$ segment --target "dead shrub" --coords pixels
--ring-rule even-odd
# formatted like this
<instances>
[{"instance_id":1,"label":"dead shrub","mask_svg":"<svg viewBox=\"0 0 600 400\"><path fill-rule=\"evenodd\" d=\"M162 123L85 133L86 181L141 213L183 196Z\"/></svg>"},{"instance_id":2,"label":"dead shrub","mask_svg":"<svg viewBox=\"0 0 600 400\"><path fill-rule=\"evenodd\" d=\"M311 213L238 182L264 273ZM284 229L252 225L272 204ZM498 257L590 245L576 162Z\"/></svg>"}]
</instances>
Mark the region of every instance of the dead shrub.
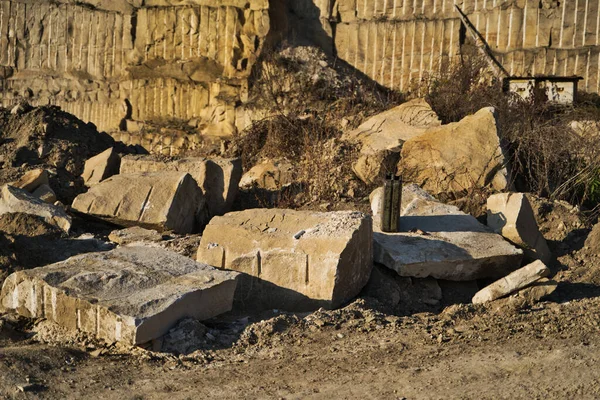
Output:
<instances>
[{"instance_id":1,"label":"dead shrub","mask_svg":"<svg viewBox=\"0 0 600 400\"><path fill-rule=\"evenodd\" d=\"M266 52L254 72L249 104L256 114L265 116L234 138L229 155L242 157L244 170L248 170L262 159L287 159L296 167L295 180L302 184L303 191L293 199L293 205L287 197L284 205L288 207L299 207L310 203L338 201L343 198L366 197L370 189L356 178L351 168L358 155L356 146L340 141L343 130L358 126L365 118L384 110L391 105L400 103L401 97L396 93L385 90L376 84L345 69L334 60L328 59L320 50L310 47L285 48L278 52Z\"/></svg>"},{"instance_id":2,"label":"dead shrub","mask_svg":"<svg viewBox=\"0 0 600 400\"><path fill-rule=\"evenodd\" d=\"M598 97L585 94L572 106L557 106L536 98L525 100L503 92L501 81L485 79L486 69L482 61L475 57L464 59L462 63L449 68L448 72L431 80L428 84L427 99L444 123L458 121L484 107L491 106L497 110L500 139L510 161L510 167L516 190L526 192L532 192L540 196L565 200L575 205L585 205L590 208L595 207L600 200L600 105ZM572 128L572 121L583 121L586 128L578 132Z\"/></svg>"}]
</instances>

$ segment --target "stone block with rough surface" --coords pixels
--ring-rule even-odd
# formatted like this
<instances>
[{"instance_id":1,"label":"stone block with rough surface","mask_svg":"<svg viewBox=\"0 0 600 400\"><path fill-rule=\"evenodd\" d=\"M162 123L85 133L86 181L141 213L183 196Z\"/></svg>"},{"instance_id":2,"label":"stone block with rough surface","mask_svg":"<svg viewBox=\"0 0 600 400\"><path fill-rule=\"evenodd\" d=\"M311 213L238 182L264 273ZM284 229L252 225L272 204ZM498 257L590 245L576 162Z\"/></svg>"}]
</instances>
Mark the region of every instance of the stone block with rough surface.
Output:
<instances>
[{"instance_id":1,"label":"stone block with rough surface","mask_svg":"<svg viewBox=\"0 0 600 400\"><path fill-rule=\"evenodd\" d=\"M171 171L176 171L189 173L203 191L207 202L208 211L210 216L222 215L230 211L237 195L239 183L243 173L241 159L203 158L190 158L176 159L169 161L163 161L152 156L139 156L129 155L122 158L120 173L124 174L142 172Z\"/></svg>"},{"instance_id":2,"label":"stone block with rough surface","mask_svg":"<svg viewBox=\"0 0 600 400\"><path fill-rule=\"evenodd\" d=\"M68 233L71 226L71 217L60 207L47 203L24 190L9 185L5 185L0 190L0 215L8 213L21 213L35 215L42 217L46 222L59 228Z\"/></svg>"},{"instance_id":3,"label":"stone block with rough surface","mask_svg":"<svg viewBox=\"0 0 600 400\"><path fill-rule=\"evenodd\" d=\"M45 184L48 185L49 183L49 175L47 170L37 169L28 171L17 181L10 185L24 190L31 193L36 190L40 186Z\"/></svg>"},{"instance_id":4,"label":"stone block with rough surface","mask_svg":"<svg viewBox=\"0 0 600 400\"><path fill-rule=\"evenodd\" d=\"M246 276L240 283L238 300L247 302L255 307L274 308L292 310L313 309L317 307L335 308L356 296L368 281L372 267L372 225L370 217L358 212L333 212L327 213L273 209L254 209L241 212L230 213L222 217L213 218L204 231L197 255L197 260L221 268L243 272Z\"/></svg>"},{"instance_id":5,"label":"stone block with rough surface","mask_svg":"<svg viewBox=\"0 0 600 400\"><path fill-rule=\"evenodd\" d=\"M500 145L494 108L485 108L472 115L466 117L458 122L429 129L424 133L406 141L402 147L401 160L397 166L407 180L418 184L432 194L459 192L466 190L474 186L489 186L497 190L506 190L509 186L509 180L507 168L507 161Z\"/></svg>"},{"instance_id":6,"label":"stone block with rough surface","mask_svg":"<svg viewBox=\"0 0 600 400\"><path fill-rule=\"evenodd\" d=\"M230 271L221 271L179 255L162 249L139 247L126 247L107 252L83 254L45 267L15 272L5 280L0 297L0 309L13 310L26 317L44 318L71 329L84 331L108 341L119 341L130 344L141 344L164 335L182 318L190 317L202 320L214 317L231 309L238 274Z\"/></svg>"},{"instance_id":7,"label":"stone block with rough surface","mask_svg":"<svg viewBox=\"0 0 600 400\"><path fill-rule=\"evenodd\" d=\"M191 176L187 173L166 171L162 172L116 175L94 186L86 193L79 195L74 201L72 206L73 210L123 226L141 226L161 231L172 230L178 233L191 233L206 223L205 208L205 201L202 191Z\"/></svg>"},{"instance_id":8,"label":"stone block with rough surface","mask_svg":"<svg viewBox=\"0 0 600 400\"><path fill-rule=\"evenodd\" d=\"M399 275L421 278L430 277L447 280L462 281L484 278L499 278L519 268L523 252L480 223L473 217L460 211L457 207L439 202L415 185L403 186L400 225L400 233L388 233L380 232L378 223L374 223L374 261L396 271ZM378 189L372 196L374 208L379 203L382 190Z\"/></svg>"},{"instance_id":9,"label":"stone block with rough surface","mask_svg":"<svg viewBox=\"0 0 600 400\"><path fill-rule=\"evenodd\" d=\"M539 230L531 205L524 193L501 193L490 196L487 201L487 225L497 233L500 234L518 246L524 249L525 256L530 260L540 259L545 263L551 263L552 255L545 239Z\"/></svg>"}]
</instances>

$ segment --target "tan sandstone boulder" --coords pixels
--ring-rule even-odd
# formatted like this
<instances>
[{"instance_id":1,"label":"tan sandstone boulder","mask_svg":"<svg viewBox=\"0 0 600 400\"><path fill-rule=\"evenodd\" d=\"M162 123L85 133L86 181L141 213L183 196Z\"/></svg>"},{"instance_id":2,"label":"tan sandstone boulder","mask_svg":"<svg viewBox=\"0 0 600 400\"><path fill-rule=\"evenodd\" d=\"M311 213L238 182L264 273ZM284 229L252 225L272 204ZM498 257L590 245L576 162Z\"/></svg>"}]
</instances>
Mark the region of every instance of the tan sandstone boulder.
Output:
<instances>
[{"instance_id":1,"label":"tan sandstone boulder","mask_svg":"<svg viewBox=\"0 0 600 400\"><path fill-rule=\"evenodd\" d=\"M550 275L550 271L543 262L538 260L518 270L517 270L495 282L476 293L472 301L475 305L495 300L504 297L529 286L535 282Z\"/></svg>"},{"instance_id":2,"label":"tan sandstone boulder","mask_svg":"<svg viewBox=\"0 0 600 400\"><path fill-rule=\"evenodd\" d=\"M109 148L103 152L87 160L84 167L84 171L82 177L86 186L91 186L119 173L120 161L120 157L114 148Z\"/></svg>"},{"instance_id":3,"label":"tan sandstone boulder","mask_svg":"<svg viewBox=\"0 0 600 400\"><path fill-rule=\"evenodd\" d=\"M8 185L4 185L0 190L0 215L8 213L21 213L35 215L42 217L46 222L59 228L68 233L71 226L71 217L60 207L47 203L24 190Z\"/></svg>"},{"instance_id":4,"label":"tan sandstone boulder","mask_svg":"<svg viewBox=\"0 0 600 400\"><path fill-rule=\"evenodd\" d=\"M209 216L222 215L231 210L234 201L238 193L238 186L243 173L241 159L201 158L191 158L175 159L171 161L164 161L152 156L138 156L130 155L122 158L120 173L125 174L141 172L172 171L184 172L190 174L204 193L206 199Z\"/></svg>"},{"instance_id":5,"label":"tan sandstone boulder","mask_svg":"<svg viewBox=\"0 0 600 400\"><path fill-rule=\"evenodd\" d=\"M371 220L367 215L357 212L332 212L328 213L274 209L253 209L213 218L204 231L196 259L207 264L244 273L236 296L239 303L246 306L265 309L272 308L291 310L308 310L320 307L335 308L357 295L369 279L373 263L372 256L372 229Z\"/></svg>"},{"instance_id":6,"label":"tan sandstone boulder","mask_svg":"<svg viewBox=\"0 0 600 400\"><path fill-rule=\"evenodd\" d=\"M240 184L240 188L250 188L255 187L268 190L279 190L288 185L294 182L294 169L291 163L286 160L263 160L263 161L254 166L243 175Z\"/></svg>"},{"instance_id":7,"label":"tan sandstone boulder","mask_svg":"<svg viewBox=\"0 0 600 400\"><path fill-rule=\"evenodd\" d=\"M345 134L343 138L349 141L358 142L361 147L360 157L353 166L353 170L362 181L369 184L373 183L387 172L391 173L395 172L396 165L399 159L399 152L404 142L425 132L430 128L440 126L441 122L436 114L424 99L415 99L376 115L365 122L356 129Z\"/></svg>"},{"instance_id":8,"label":"tan sandstone boulder","mask_svg":"<svg viewBox=\"0 0 600 400\"><path fill-rule=\"evenodd\" d=\"M495 116L493 108L484 108L473 115L469 116L458 122L430 129L425 133L406 141L402 147L401 160L398 167L406 180L417 184L434 195L441 193L456 192L466 190L474 186L490 186L498 191L506 190L509 186L509 180L507 168L507 161L500 146Z\"/></svg>"},{"instance_id":9,"label":"tan sandstone boulder","mask_svg":"<svg viewBox=\"0 0 600 400\"><path fill-rule=\"evenodd\" d=\"M524 193L501 193L490 196L487 201L487 225L497 233L500 234L518 246L524 249L525 256L530 260L540 259L546 264L550 263L552 259L552 255L545 239L539 230L531 205Z\"/></svg>"},{"instance_id":10,"label":"tan sandstone boulder","mask_svg":"<svg viewBox=\"0 0 600 400\"><path fill-rule=\"evenodd\" d=\"M49 185L49 175L47 170L41 169L37 169L28 171L17 181L11 184L11 186L19 188L31 193L36 190L40 185Z\"/></svg>"},{"instance_id":11,"label":"tan sandstone boulder","mask_svg":"<svg viewBox=\"0 0 600 400\"><path fill-rule=\"evenodd\" d=\"M131 226L136 225L161 231L172 230L178 233L191 233L198 229L208 221L205 212L205 200L201 190L189 173L165 171L164 172L140 173L117 175L95 185L86 193L77 196L72 205L73 210L123 226Z\"/></svg>"},{"instance_id":12,"label":"tan sandstone boulder","mask_svg":"<svg viewBox=\"0 0 600 400\"><path fill-rule=\"evenodd\" d=\"M221 271L172 252L157 248L139 247L124 247L108 252L82 254L48 266L13 273L4 282L0 296L0 309L15 311L24 316L34 318L44 318L73 330L80 330L97 336L110 342L119 341L129 344L140 344L162 336L182 318L207 319L231 310L238 273Z\"/></svg>"}]
</instances>

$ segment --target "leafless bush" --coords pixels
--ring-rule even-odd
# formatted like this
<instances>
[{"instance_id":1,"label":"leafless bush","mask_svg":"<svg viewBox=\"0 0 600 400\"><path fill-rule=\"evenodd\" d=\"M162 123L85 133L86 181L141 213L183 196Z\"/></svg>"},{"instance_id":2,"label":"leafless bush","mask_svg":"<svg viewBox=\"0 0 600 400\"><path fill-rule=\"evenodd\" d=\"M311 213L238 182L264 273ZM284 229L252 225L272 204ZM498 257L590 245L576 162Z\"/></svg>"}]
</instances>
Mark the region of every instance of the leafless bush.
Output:
<instances>
[{"instance_id":1,"label":"leafless bush","mask_svg":"<svg viewBox=\"0 0 600 400\"><path fill-rule=\"evenodd\" d=\"M490 81L484 78L485 67L481 59L471 58L451 68L446 73L429 82L428 100L444 123L455 122L484 107L493 106L497 112L500 137L510 159L512 176L517 190L531 192L554 199L562 199L578 205L584 204L593 208L600 200L600 137L599 133L600 109L597 96L583 95L573 106L556 106L537 98L525 100L503 93L501 81L497 80ZM572 121L582 121L583 128L573 129Z\"/></svg>"},{"instance_id":2,"label":"leafless bush","mask_svg":"<svg viewBox=\"0 0 600 400\"><path fill-rule=\"evenodd\" d=\"M336 61L328 59L317 48L302 48L286 49L278 53L272 52L264 54L254 74L249 103L264 118L256 122L235 138L231 147L233 155L242 157L244 169L247 170L264 158L289 160L296 168L296 181L302 182L304 190L293 205L286 203L287 206L300 206L307 203L336 201L343 197L365 197L370 190L354 176L351 167L358 154L358 148L340 140L343 130L358 126L365 118L400 102L400 95L384 90L373 82L333 67Z\"/></svg>"}]
</instances>

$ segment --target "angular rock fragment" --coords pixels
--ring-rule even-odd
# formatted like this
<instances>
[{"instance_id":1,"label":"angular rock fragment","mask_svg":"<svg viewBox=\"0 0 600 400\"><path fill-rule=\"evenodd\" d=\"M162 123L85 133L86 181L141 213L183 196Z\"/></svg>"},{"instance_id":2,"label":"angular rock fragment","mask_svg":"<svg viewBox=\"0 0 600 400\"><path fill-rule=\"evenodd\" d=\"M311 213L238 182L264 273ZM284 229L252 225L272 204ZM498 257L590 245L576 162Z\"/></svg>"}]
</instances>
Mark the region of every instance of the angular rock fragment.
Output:
<instances>
[{"instance_id":1,"label":"angular rock fragment","mask_svg":"<svg viewBox=\"0 0 600 400\"><path fill-rule=\"evenodd\" d=\"M120 245L126 245L131 243L144 242L157 242L163 240L163 236L158 232L154 230L145 229L137 226L133 226L128 228L114 231L109 234L108 239L112 242L116 243Z\"/></svg>"},{"instance_id":2,"label":"angular rock fragment","mask_svg":"<svg viewBox=\"0 0 600 400\"><path fill-rule=\"evenodd\" d=\"M484 108L472 116L468 116L458 122L430 129L425 133L407 140L402 147L401 160L398 167L407 180L418 184L432 194L464 191L474 186L489 186L498 190L506 190L509 185L509 180L506 159L500 146L500 142L493 108Z\"/></svg>"},{"instance_id":3,"label":"angular rock fragment","mask_svg":"<svg viewBox=\"0 0 600 400\"><path fill-rule=\"evenodd\" d=\"M544 237L541 233L536 222L533 210L524 193L501 193L490 196L487 201L487 225L497 233L501 235L523 249L526 257L530 260L540 259L545 263L551 262L552 255Z\"/></svg>"},{"instance_id":4,"label":"angular rock fragment","mask_svg":"<svg viewBox=\"0 0 600 400\"><path fill-rule=\"evenodd\" d=\"M478 304L492 301L509 295L532 284L537 281L550 275L550 271L543 262L538 260L522 268L515 271L510 274L486 287L475 294L472 301L474 304Z\"/></svg>"},{"instance_id":5,"label":"angular rock fragment","mask_svg":"<svg viewBox=\"0 0 600 400\"><path fill-rule=\"evenodd\" d=\"M11 186L22 189L30 193L31 193L40 186L49 184L49 175L47 170L41 169L35 169L27 172L17 181L11 184Z\"/></svg>"},{"instance_id":6,"label":"angular rock fragment","mask_svg":"<svg viewBox=\"0 0 600 400\"><path fill-rule=\"evenodd\" d=\"M52 204L49 204L21 189L8 185L4 185L0 190L0 215L7 213L21 213L35 215L42 217L46 222L59 228L68 233L71 226L71 218L63 209Z\"/></svg>"},{"instance_id":7,"label":"angular rock fragment","mask_svg":"<svg viewBox=\"0 0 600 400\"><path fill-rule=\"evenodd\" d=\"M119 173L120 163L120 157L114 148L109 148L103 152L87 160L85 163L84 171L82 177L86 186L91 186Z\"/></svg>"},{"instance_id":8,"label":"angular rock fragment","mask_svg":"<svg viewBox=\"0 0 600 400\"><path fill-rule=\"evenodd\" d=\"M358 142L361 147L360 157L353 166L353 170L362 181L369 184L374 182L382 176L382 172L393 172L399 159L399 154L402 144L407 140L425 133L427 129L441 125L439 118L424 99L414 99L399 106L376 115L365 122L355 130L347 133L343 136L344 140Z\"/></svg>"},{"instance_id":9,"label":"angular rock fragment","mask_svg":"<svg viewBox=\"0 0 600 400\"><path fill-rule=\"evenodd\" d=\"M279 190L294 182L294 168L291 163L286 160L264 160L264 161L254 166L243 175L239 185L243 188L249 188L256 187L268 190Z\"/></svg>"},{"instance_id":10,"label":"angular rock fragment","mask_svg":"<svg viewBox=\"0 0 600 400\"><path fill-rule=\"evenodd\" d=\"M163 249L138 247L125 247L108 252L92 253L76 256L64 261L44 267L16 272L9 276L4 283L0 296L0 309L13 310L26 317L45 318L71 329L84 331L109 341L119 341L130 344L140 344L162 336L182 318L189 317L204 320L231 310L237 274L229 271L220 271Z\"/></svg>"},{"instance_id":11,"label":"angular rock fragment","mask_svg":"<svg viewBox=\"0 0 600 400\"><path fill-rule=\"evenodd\" d=\"M275 308L289 310L306 310L320 307L335 308L357 295L368 280L372 267L372 227L370 217L358 212L336 212L326 213L273 209L254 209L241 212L230 213L222 217L213 218L204 231L197 255L199 261L222 268L245 273L245 279L241 280L237 296L239 301L256 308Z\"/></svg>"},{"instance_id":12,"label":"angular rock fragment","mask_svg":"<svg viewBox=\"0 0 600 400\"><path fill-rule=\"evenodd\" d=\"M457 207L440 203L415 185L404 185L403 190L399 233L380 233L376 217L374 237L374 261L396 271L399 275L421 278L429 277L457 281L465 281L486 278L499 278L512 271L520 265L522 252L486 227L478 222L475 218L460 211ZM376 194L372 198L377 201Z\"/></svg>"},{"instance_id":13,"label":"angular rock fragment","mask_svg":"<svg viewBox=\"0 0 600 400\"><path fill-rule=\"evenodd\" d=\"M125 174L143 172L170 171L186 172L190 174L204 192L207 203L209 216L222 215L231 210L233 203L238 192L239 183L242 176L242 165L240 159L226 159L216 158L212 159L200 158L191 158L177 159L170 161L163 161L151 156L136 156L131 155L123 157L121 162L120 173Z\"/></svg>"},{"instance_id":14,"label":"angular rock fragment","mask_svg":"<svg viewBox=\"0 0 600 400\"><path fill-rule=\"evenodd\" d=\"M50 186L46 184L42 184L36 189L32 192L33 196L38 198L49 204L54 204L57 200L56 194L55 193L51 188Z\"/></svg>"},{"instance_id":15,"label":"angular rock fragment","mask_svg":"<svg viewBox=\"0 0 600 400\"><path fill-rule=\"evenodd\" d=\"M164 171L160 172L117 175L95 185L86 193L79 195L74 201L72 206L73 210L123 226L132 226L136 225L161 231L172 230L178 233L191 233L206 223L205 206L205 200L202 191L188 173Z\"/></svg>"}]
</instances>

